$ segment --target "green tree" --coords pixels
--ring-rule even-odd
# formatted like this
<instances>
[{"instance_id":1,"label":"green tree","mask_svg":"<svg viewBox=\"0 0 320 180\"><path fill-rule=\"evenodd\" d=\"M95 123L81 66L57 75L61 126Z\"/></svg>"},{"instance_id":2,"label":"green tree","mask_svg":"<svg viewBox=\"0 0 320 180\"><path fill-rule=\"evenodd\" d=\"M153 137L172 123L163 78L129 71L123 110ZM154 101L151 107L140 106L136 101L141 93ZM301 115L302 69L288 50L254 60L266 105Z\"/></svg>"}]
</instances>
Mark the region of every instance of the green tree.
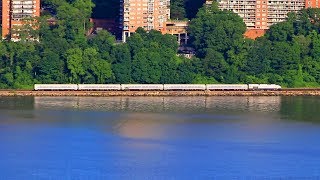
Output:
<instances>
[{"instance_id":1,"label":"green tree","mask_svg":"<svg viewBox=\"0 0 320 180\"><path fill-rule=\"evenodd\" d=\"M171 19L177 19L181 20L186 18L186 17L185 0L172 0L171 5L170 3L170 7Z\"/></svg>"},{"instance_id":2,"label":"green tree","mask_svg":"<svg viewBox=\"0 0 320 180\"><path fill-rule=\"evenodd\" d=\"M43 51L43 56L40 62L37 64L36 69L37 69L36 73L38 77L37 79L41 82L46 83L65 83L67 82L65 74L65 62L59 56L59 55L51 51L47 50L46 49L44 53Z\"/></svg>"},{"instance_id":3,"label":"green tree","mask_svg":"<svg viewBox=\"0 0 320 180\"><path fill-rule=\"evenodd\" d=\"M228 67L228 63L225 60L222 53L216 51L212 49L208 49L205 58L203 59L203 63L205 71L205 75L209 77L213 77L217 80L221 82L225 82L225 78Z\"/></svg>"},{"instance_id":4,"label":"green tree","mask_svg":"<svg viewBox=\"0 0 320 180\"><path fill-rule=\"evenodd\" d=\"M94 48L88 48L84 50L83 55L83 66L84 68L87 67L85 70L88 77L85 77L85 79L90 79L91 76L95 77L95 79L93 83L97 82L98 83L106 83L107 79L111 78L113 74L112 75L111 65L108 61L100 58L99 55L98 51Z\"/></svg>"},{"instance_id":5,"label":"green tree","mask_svg":"<svg viewBox=\"0 0 320 180\"><path fill-rule=\"evenodd\" d=\"M200 9L198 14L196 18L191 21L189 27L189 32L192 43L196 50L199 57L204 57L208 49L224 53L237 45L239 41L243 41L243 34L246 29L246 27L242 19L236 14L230 11L222 11L218 9L217 3L213 3L212 7L204 7Z\"/></svg>"},{"instance_id":6,"label":"green tree","mask_svg":"<svg viewBox=\"0 0 320 180\"><path fill-rule=\"evenodd\" d=\"M131 83L133 82L131 77L132 67L131 56L129 48L127 44L120 44L122 45L118 45L113 48L112 51L111 55L113 59L112 70L114 72L115 80L118 83Z\"/></svg>"},{"instance_id":7,"label":"green tree","mask_svg":"<svg viewBox=\"0 0 320 180\"><path fill-rule=\"evenodd\" d=\"M86 72L84 67L83 66L83 53L81 49L79 48L72 48L74 49L70 49L66 52L67 66L68 70L69 70L71 75L70 80L70 82L76 83L80 83L81 79L81 76L85 75Z\"/></svg>"}]
</instances>

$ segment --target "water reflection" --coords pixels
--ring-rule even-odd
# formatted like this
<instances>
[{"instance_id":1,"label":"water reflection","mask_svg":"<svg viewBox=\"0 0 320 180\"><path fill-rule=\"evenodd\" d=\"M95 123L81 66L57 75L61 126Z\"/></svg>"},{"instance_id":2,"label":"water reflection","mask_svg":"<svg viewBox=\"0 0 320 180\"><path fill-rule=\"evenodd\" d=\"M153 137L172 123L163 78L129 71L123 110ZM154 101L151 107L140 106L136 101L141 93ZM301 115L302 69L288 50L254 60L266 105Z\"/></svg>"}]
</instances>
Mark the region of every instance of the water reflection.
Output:
<instances>
[{"instance_id":1,"label":"water reflection","mask_svg":"<svg viewBox=\"0 0 320 180\"><path fill-rule=\"evenodd\" d=\"M17 110L15 109L27 110L34 109L34 104L35 98L33 97L0 97L0 110Z\"/></svg>"},{"instance_id":2,"label":"water reflection","mask_svg":"<svg viewBox=\"0 0 320 180\"><path fill-rule=\"evenodd\" d=\"M269 118L272 116L276 116L280 110L281 102L281 97L98 97L35 97L34 104L34 109L41 112L37 112L38 118L53 123L57 123L57 119L63 119L67 122L78 126L82 124L89 127L93 124L98 125L103 131L110 132L127 138L150 139L158 139L171 137L171 131L175 131L175 135L184 136L192 133L196 137L202 134L201 132L194 133L192 129L181 131L178 130L186 124L210 126L212 124L216 124L228 122L233 123L247 121L245 128L250 131L255 131L263 133L264 125L256 126L255 123L271 123L275 118ZM64 110L63 115L55 115L52 111L52 116L47 113L40 113L44 110ZM78 113L71 113L76 110Z\"/></svg>"},{"instance_id":3,"label":"water reflection","mask_svg":"<svg viewBox=\"0 0 320 180\"><path fill-rule=\"evenodd\" d=\"M25 105L29 102L29 106L34 102L34 109L51 109L88 110L114 112L163 113L174 113L203 114L209 113L222 114L229 114L229 115L242 113L249 114L260 113L278 114L283 120L290 120L314 122L320 122L320 118L318 118L317 114L320 110L320 97L281 97L277 96L265 97L252 97L247 97L97 97L35 97L34 100L29 99L23 101ZM4 108L4 102L0 107L0 108ZM14 105L8 106L13 107Z\"/></svg>"},{"instance_id":4,"label":"water reflection","mask_svg":"<svg viewBox=\"0 0 320 180\"><path fill-rule=\"evenodd\" d=\"M283 100L281 104L280 113L284 119L291 120L308 122L319 123L320 121L320 115L319 117L320 109L320 97L282 97Z\"/></svg>"},{"instance_id":5,"label":"water reflection","mask_svg":"<svg viewBox=\"0 0 320 180\"><path fill-rule=\"evenodd\" d=\"M150 112L154 113L165 112L187 112L191 113L212 112L237 112L241 111L258 112L278 112L280 109L281 101L281 97L276 96L274 97L97 97L34 97L34 109L70 109L89 110L108 111L112 112L116 111L131 112Z\"/></svg>"},{"instance_id":6,"label":"water reflection","mask_svg":"<svg viewBox=\"0 0 320 180\"><path fill-rule=\"evenodd\" d=\"M58 111L63 111L63 116L67 117L69 121L77 121L80 117L76 117L72 114L68 114L69 111L107 112L112 113L154 113L158 114L160 113L173 114L178 113L183 114L192 121L194 119L199 120L204 120L209 115L224 116L219 119L228 118L233 115L245 115L250 117L256 121L266 116L259 116L259 114L267 114L274 117L277 116L284 120L290 120L310 122L320 122L320 118L316 115L320 110L320 97L283 97L273 96L271 97L0 97L0 120L4 121L5 117L11 115L32 121L36 121L39 119L46 119L43 121L56 121L56 117L62 113L55 113ZM46 111L47 114L38 112Z\"/></svg>"},{"instance_id":7,"label":"water reflection","mask_svg":"<svg viewBox=\"0 0 320 180\"><path fill-rule=\"evenodd\" d=\"M319 115L320 98L299 97L167 97L27 97L25 98L0 98L0 164L1 174L4 179L45 179L50 176L54 179L65 177L96 179L169 179L231 179L235 177L255 177L262 179L266 177L281 179L288 177L298 177L315 176L319 174L319 131L320 127L308 122L317 122Z\"/></svg>"},{"instance_id":8,"label":"water reflection","mask_svg":"<svg viewBox=\"0 0 320 180\"><path fill-rule=\"evenodd\" d=\"M152 114L131 113L123 116L115 123L113 127L113 131L117 134L121 135L122 137L133 138L152 138L157 137L155 138L165 137L167 133L166 132L165 124L169 123L172 124L174 123L175 119L172 119L172 117L166 117L166 115ZM169 118L171 122L167 122L169 121Z\"/></svg>"}]
</instances>

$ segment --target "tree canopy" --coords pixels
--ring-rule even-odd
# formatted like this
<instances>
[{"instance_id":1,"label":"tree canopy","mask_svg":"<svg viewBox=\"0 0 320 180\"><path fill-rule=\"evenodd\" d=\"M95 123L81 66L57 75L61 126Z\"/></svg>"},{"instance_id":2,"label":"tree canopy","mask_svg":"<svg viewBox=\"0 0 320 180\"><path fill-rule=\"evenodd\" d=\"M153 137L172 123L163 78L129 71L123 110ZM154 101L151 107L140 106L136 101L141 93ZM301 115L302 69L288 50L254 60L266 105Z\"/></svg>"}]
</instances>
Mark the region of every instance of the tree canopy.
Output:
<instances>
[{"instance_id":1,"label":"tree canopy","mask_svg":"<svg viewBox=\"0 0 320 180\"><path fill-rule=\"evenodd\" d=\"M128 38L127 43L118 43L113 35L103 30L94 35L87 36L86 32L92 26L88 20L96 6L91 0L45 0L46 4L55 15L45 14L36 19L38 29L28 29L39 36L39 41L28 41L27 36L19 42L13 42L6 40L0 41L0 88L8 88L31 89L34 83L167 83L276 83L286 87L310 87L319 86L320 82L320 9L305 9L298 13L289 13L287 21L272 25L264 36L254 41L243 37L246 28L241 18L236 14L230 11L222 11L218 9L217 4L213 3L212 7L202 7L197 14L190 22L189 32L190 36L190 45L195 49L196 55L189 60L177 54L178 47L177 37L170 35L164 35L154 30L147 32L140 28L132 36ZM58 20L54 23L48 23L48 19L53 16ZM186 13L180 17L187 17Z\"/></svg>"},{"instance_id":2,"label":"tree canopy","mask_svg":"<svg viewBox=\"0 0 320 180\"><path fill-rule=\"evenodd\" d=\"M203 5L205 2L205 0L171 0L170 8L171 10L171 19L177 19L181 20L186 19L191 19L195 18L198 11Z\"/></svg>"}]
</instances>

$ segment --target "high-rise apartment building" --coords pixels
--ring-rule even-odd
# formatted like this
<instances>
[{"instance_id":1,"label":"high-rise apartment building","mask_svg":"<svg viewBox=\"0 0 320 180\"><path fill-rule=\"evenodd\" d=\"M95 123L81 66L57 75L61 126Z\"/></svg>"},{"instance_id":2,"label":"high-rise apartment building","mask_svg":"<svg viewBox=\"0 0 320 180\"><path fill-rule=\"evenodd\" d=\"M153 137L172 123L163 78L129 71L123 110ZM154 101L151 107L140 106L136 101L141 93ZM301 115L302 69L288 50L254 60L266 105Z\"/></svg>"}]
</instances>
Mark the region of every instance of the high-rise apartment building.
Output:
<instances>
[{"instance_id":1,"label":"high-rise apartment building","mask_svg":"<svg viewBox=\"0 0 320 180\"><path fill-rule=\"evenodd\" d=\"M0 0L0 22L2 26L2 0Z\"/></svg>"},{"instance_id":2,"label":"high-rise apartment building","mask_svg":"<svg viewBox=\"0 0 320 180\"><path fill-rule=\"evenodd\" d=\"M242 17L248 29L269 29L270 26L274 24L285 20L289 12L296 12L304 8L316 8L320 7L320 0L216 0L219 4L219 8L223 10L230 10L236 13L241 17ZM211 4L213 0L207 0L206 4Z\"/></svg>"},{"instance_id":3,"label":"high-rise apartment building","mask_svg":"<svg viewBox=\"0 0 320 180\"><path fill-rule=\"evenodd\" d=\"M166 26L165 26L167 19L170 19L170 0L120 0L120 26L122 30L122 38L125 43L126 37L130 36L130 34L136 32L137 28L141 27L148 31L153 29L158 30L164 32Z\"/></svg>"},{"instance_id":4,"label":"high-rise apartment building","mask_svg":"<svg viewBox=\"0 0 320 180\"><path fill-rule=\"evenodd\" d=\"M6 38L9 34L10 35L12 40L15 41L19 40L19 36L18 34L14 34L10 31L14 28L19 29L19 26L23 25L24 19L30 17L35 17L40 16L40 0L2 0L2 38Z\"/></svg>"}]
</instances>

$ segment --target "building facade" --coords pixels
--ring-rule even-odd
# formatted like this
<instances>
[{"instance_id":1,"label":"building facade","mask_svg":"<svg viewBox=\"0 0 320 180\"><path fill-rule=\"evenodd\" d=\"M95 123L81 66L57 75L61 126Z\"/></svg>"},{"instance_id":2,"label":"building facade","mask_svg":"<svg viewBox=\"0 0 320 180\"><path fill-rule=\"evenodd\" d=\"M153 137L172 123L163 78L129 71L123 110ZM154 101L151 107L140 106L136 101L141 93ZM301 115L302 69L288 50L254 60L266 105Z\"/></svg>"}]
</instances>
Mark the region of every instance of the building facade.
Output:
<instances>
[{"instance_id":1,"label":"building facade","mask_svg":"<svg viewBox=\"0 0 320 180\"><path fill-rule=\"evenodd\" d=\"M153 29L158 31L164 32L166 27L165 25L167 20L170 19L170 0L120 0L120 27L122 30L122 38L125 43L126 39L130 34L136 32L137 28L141 27L148 31Z\"/></svg>"},{"instance_id":2,"label":"building facade","mask_svg":"<svg viewBox=\"0 0 320 180\"><path fill-rule=\"evenodd\" d=\"M7 36L10 36L11 40L16 41L20 40L19 39L19 35L12 32L14 28L19 30L19 26L22 26L25 18L36 17L40 16L40 0L2 0L2 39L7 38Z\"/></svg>"},{"instance_id":3,"label":"building facade","mask_svg":"<svg viewBox=\"0 0 320 180\"><path fill-rule=\"evenodd\" d=\"M320 0L218 0L219 5L219 9L224 10L230 10L236 13L241 17L242 17L247 27L248 31L256 31L269 29L270 26L279 22L285 21L289 12L297 12L304 8L316 8L320 7ZM205 4L211 5L213 0L207 0Z\"/></svg>"},{"instance_id":4,"label":"building facade","mask_svg":"<svg viewBox=\"0 0 320 180\"><path fill-rule=\"evenodd\" d=\"M2 26L2 0L0 0L0 22Z\"/></svg>"},{"instance_id":5,"label":"building facade","mask_svg":"<svg viewBox=\"0 0 320 180\"><path fill-rule=\"evenodd\" d=\"M174 35L177 37L177 41L179 45L184 45L188 44L188 29L189 21L176 21L170 20L166 22L166 29L164 33Z\"/></svg>"}]
</instances>

